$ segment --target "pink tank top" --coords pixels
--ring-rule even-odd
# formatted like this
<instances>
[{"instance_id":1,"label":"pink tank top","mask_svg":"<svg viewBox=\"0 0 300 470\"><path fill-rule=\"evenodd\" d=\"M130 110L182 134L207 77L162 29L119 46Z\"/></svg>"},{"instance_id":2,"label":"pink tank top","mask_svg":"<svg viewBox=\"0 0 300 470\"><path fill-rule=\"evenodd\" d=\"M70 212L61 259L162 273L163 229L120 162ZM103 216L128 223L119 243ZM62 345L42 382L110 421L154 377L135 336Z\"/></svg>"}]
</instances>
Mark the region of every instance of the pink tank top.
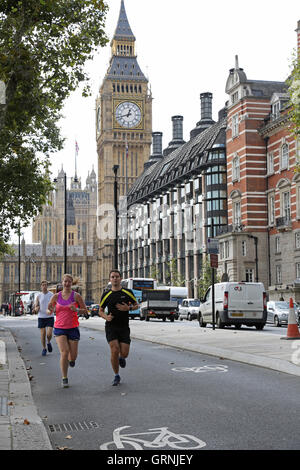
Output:
<instances>
[{"instance_id":1,"label":"pink tank top","mask_svg":"<svg viewBox=\"0 0 300 470\"><path fill-rule=\"evenodd\" d=\"M70 307L75 301L75 291L72 291L70 297L65 301L62 296L62 292L59 292L57 301L56 306L56 320L54 326L56 328L66 329L75 328L79 326L78 315L77 317L77 312L73 312Z\"/></svg>"}]
</instances>

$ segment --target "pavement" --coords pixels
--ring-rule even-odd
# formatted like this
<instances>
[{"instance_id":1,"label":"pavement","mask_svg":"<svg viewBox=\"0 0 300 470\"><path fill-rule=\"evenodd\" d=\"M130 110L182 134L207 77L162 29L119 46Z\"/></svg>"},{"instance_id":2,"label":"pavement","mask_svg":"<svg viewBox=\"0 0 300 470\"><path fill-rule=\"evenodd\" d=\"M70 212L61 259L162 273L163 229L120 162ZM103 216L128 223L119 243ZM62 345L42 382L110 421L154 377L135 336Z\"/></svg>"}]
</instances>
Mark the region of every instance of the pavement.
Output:
<instances>
[{"instance_id":1,"label":"pavement","mask_svg":"<svg viewBox=\"0 0 300 470\"><path fill-rule=\"evenodd\" d=\"M218 329L214 330L210 327L200 328L196 321L182 323L178 321L173 323L157 321L142 322L136 319L130 321L131 335L132 339L137 339L221 358L257 366L300 377L300 341L292 339L262 330L258 331L253 328L242 328L238 331L233 328ZM28 372L21 357L18 347L9 329L1 327L1 318L5 318L0 315L0 450L53 450L42 420L39 416L32 397ZM93 330L104 331L104 319L97 317L80 320L80 327ZM34 316L26 316L23 321L37 321Z\"/></svg>"}]
</instances>

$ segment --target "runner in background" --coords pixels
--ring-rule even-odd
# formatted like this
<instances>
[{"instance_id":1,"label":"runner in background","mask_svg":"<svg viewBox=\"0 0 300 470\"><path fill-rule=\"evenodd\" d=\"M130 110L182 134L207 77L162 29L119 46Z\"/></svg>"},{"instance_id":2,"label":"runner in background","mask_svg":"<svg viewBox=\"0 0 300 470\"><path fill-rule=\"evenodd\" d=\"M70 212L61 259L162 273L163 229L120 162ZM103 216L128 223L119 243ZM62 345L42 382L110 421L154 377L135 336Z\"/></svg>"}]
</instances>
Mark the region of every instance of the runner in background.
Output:
<instances>
[{"instance_id":1,"label":"runner in background","mask_svg":"<svg viewBox=\"0 0 300 470\"><path fill-rule=\"evenodd\" d=\"M48 348L48 353L52 352L52 347L51 342L54 323L54 312L50 316L47 312L48 305L53 295L48 289L48 282L45 280L41 282L41 292L37 295L34 306L34 310L38 315L38 327L41 333L42 353L43 356L46 356ZM46 348L46 336L47 338L47 349Z\"/></svg>"}]
</instances>

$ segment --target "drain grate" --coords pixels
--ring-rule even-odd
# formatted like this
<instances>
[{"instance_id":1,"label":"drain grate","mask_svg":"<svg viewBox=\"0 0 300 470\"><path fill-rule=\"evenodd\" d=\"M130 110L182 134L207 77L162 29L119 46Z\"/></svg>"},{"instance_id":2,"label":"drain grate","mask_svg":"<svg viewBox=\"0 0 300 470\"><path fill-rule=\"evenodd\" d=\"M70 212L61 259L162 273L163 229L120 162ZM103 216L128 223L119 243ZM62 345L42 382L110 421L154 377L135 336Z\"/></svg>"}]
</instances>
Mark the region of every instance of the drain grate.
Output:
<instances>
[{"instance_id":1,"label":"drain grate","mask_svg":"<svg viewBox=\"0 0 300 470\"><path fill-rule=\"evenodd\" d=\"M8 404L7 397L0 397L0 416L7 416L8 414Z\"/></svg>"},{"instance_id":2,"label":"drain grate","mask_svg":"<svg viewBox=\"0 0 300 470\"><path fill-rule=\"evenodd\" d=\"M99 427L98 423L94 422L88 422L84 421L82 422L66 423L60 424L56 424L48 425L48 427L51 433L58 432L82 431L83 431L95 429Z\"/></svg>"}]
</instances>

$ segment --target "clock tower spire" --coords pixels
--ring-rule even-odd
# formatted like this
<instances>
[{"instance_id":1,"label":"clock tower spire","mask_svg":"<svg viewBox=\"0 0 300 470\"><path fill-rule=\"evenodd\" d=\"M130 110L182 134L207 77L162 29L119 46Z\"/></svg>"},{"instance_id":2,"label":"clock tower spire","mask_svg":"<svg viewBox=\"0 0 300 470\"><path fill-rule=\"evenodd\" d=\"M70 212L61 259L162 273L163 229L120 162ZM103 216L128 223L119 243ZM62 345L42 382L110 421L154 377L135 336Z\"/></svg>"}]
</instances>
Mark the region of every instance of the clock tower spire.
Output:
<instances>
[{"instance_id":1,"label":"clock tower spire","mask_svg":"<svg viewBox=\"0 0 300 470\"><path fill-rule=\"evenodd\" d=\"M135 180L143 171L145 162L149 159L152 140L152 97L148 87L148 80L142 71L138 63L135 48L136 39L130 26L125 8L124 0L121 0L119 16L116 28L110 44L111 48L111 56L108 69L102 82L96 102L96 135L98 159L98 198L99 214L103 214L102 207L114 207L114 184L115 178L113 168L118 167L117 177L118 189L118 197L124 196ZM113 259L114 247L114 220L110 225L105 217L100 215L98 235L99 240L98 253L98 283L100 291L107 285L110 268L118 268L118 263ZM107 227L108 232L104 234L102 228Z\"/></svg>"}]
</instances>

